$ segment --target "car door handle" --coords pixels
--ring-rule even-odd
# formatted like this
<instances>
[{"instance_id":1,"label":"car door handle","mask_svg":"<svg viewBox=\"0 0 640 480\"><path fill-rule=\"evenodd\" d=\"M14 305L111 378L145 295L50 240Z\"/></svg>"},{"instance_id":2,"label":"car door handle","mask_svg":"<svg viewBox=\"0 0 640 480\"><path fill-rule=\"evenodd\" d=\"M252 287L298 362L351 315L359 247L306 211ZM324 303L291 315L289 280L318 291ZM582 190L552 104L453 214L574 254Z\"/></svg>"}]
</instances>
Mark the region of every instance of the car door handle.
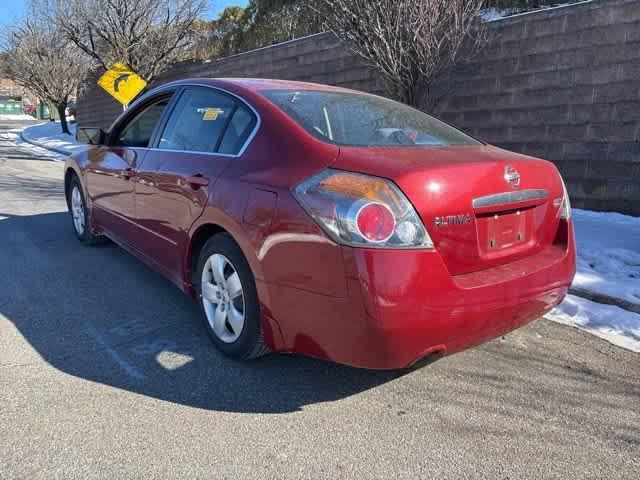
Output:
<instances>
[{"instance_id":1,"label":"car door handle","mask_svg":"<svg viewBox=\"0 0 640 480\"><path fill-rule=\"evenodd\" d=\"M192 187L196 189L200 187L207 186L209 185L209 179L204 177L200 174L196 174L196 175L191 176L186 179L187 183L191 185Z\"/></svg>"}]
</instances>

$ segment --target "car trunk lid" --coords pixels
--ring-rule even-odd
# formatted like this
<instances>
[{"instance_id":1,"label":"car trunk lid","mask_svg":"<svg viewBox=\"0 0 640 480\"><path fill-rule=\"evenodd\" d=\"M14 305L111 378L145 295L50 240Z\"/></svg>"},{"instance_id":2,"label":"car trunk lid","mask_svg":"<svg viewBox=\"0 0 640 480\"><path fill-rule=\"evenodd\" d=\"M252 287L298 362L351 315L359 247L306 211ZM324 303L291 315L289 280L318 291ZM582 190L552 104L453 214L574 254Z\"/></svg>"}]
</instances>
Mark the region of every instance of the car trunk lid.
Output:
<instances>
[{"instance_id":1,"label":"car trunk lid","mask_svg":"<svg viewBox=\"0 0 640 480\"><path fill-rule=\"evenodd\" d=\"M466 146L425 148L409 147L377 147L373 148L343 147L333 167L387 178L394 181L403 191L414 205L444 262L452 275L464 274L505 264L539 252L553 244L559 221L558 211L563 192L561 181L554 165L549 162L510 152L492 146Z\"/></svg>"}]
</instances>

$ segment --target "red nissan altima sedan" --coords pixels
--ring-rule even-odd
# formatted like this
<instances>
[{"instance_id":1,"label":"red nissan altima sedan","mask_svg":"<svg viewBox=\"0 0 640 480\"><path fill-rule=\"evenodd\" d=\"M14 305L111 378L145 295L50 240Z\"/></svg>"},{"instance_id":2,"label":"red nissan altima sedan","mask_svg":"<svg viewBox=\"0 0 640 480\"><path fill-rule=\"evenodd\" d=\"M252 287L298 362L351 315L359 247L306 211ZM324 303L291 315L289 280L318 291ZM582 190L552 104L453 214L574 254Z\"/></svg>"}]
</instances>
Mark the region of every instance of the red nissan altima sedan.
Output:
<instances>
[{"instance_id":1,"label":"red nissan altima sedan","mask_svg":"<svg viewBox=\"0 0 640 480\"><path fill-rule=\"evenodd\" d=\"M489 146L421 112L394 101L361 92L315 84L259 79L192 79L166 84L147 93L123 113L107 132L85 127L77 135L92 145L65 162L65 194L78 239L88 245L105 236L150 265L198 301L205 325L214 344L224 353L243 360L269 352L296 352L360 367L386 369L406 367L427 356L452 354L510 331L544 314L563 299L575 273L575 247L569 200L561 177L552 163Z\"/></svg>"}]
</instances>

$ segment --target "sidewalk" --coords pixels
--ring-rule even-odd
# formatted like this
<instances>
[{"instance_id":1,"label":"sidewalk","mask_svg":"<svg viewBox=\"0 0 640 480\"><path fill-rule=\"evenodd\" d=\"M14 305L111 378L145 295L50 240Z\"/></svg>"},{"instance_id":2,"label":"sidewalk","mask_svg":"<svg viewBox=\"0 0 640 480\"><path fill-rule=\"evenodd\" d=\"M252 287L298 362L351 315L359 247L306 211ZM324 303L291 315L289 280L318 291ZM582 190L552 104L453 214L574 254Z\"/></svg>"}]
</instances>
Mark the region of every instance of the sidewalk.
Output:
<instances>
[{"instance_id":1,"label":"sidewalk","mask_svg":"<svg viewBox=\"0 0 640 480\"><path fill-rule=\"evenodd\" d=\"M86 148L86 145L78 144L75 139L75 134L76 124L68 124L71 135L65 134L61 132L60 122L55 122L45 121L45 122L25 128L20 135L22 139L26 142L36 146L45 148L63 155L70 155L82 149Z\"/></svg>"}]
</instances>

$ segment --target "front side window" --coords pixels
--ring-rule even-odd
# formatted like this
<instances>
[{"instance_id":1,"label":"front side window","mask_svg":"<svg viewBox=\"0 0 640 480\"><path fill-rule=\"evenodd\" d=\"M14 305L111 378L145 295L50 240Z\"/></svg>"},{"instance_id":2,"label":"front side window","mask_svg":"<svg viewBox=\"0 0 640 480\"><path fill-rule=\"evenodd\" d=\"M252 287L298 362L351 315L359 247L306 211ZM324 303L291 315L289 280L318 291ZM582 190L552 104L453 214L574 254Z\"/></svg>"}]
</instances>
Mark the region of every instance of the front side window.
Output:
<instances>
[{"instance_id":1,"label":"front side window","mask_svg":"<svg viewBox=\"0 0 640 480\"><path fill-rule=\"evenodd\" d=\"M480 145L480 142L450 126L424 113L403 104L380 97L356 93L306 90L268 90L261 93L310 133L322 140L345 146L424 146Z\"/></svg>"},{"instance_id":2,"label":"front side window","mask_svg":"<svg viewBox=\"0 0 640 480\"><path fill-rule=\"evenodd\" d=\"M223 134L238 105L236 101L229 96L211 89L203 88L194 88L185 90L178 100L174 109L160 138L158 145L159 149L215 153Z\"/></svg>"},{"instance_id":3,"label":"front side window","mask_svg":"<svg viewBox=\"0 0 640 480\"><path fill-rule=\"evenodd\" d=\"M133 119L120 130L115 143L116 146L133 147L147 147L152 136L153 132L165 109L169 101L168 97L161 100L149 106L133 117Z\"/></svg>"}]
</instances>

